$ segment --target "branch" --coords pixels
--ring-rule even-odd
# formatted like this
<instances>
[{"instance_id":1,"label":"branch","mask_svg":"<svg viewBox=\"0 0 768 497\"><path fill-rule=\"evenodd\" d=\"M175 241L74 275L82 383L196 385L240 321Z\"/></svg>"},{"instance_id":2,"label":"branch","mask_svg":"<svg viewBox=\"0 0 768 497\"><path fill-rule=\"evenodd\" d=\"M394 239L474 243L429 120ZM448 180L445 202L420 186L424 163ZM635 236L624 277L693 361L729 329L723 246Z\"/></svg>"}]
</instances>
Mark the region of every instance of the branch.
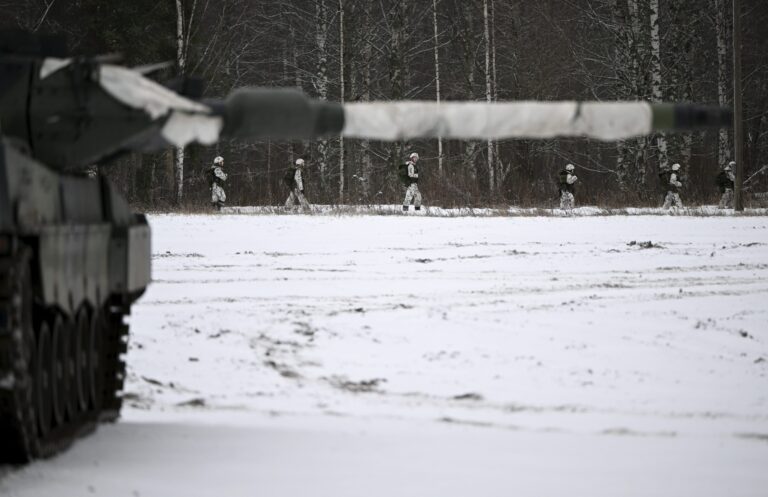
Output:
<instances>
[{"instance_id":1,"label":"branch","mask_svg":"<svg viewBox=\"0 0 768 497\"><path fill-rule=\"evenodd\" d=\"M51 8L55 3L56 0L51 0L50 4L46 4L46 9L42 16L33 30L33 32L35 32L40 28L42 24L45 20Z\"/></svg>"}]
</instances>

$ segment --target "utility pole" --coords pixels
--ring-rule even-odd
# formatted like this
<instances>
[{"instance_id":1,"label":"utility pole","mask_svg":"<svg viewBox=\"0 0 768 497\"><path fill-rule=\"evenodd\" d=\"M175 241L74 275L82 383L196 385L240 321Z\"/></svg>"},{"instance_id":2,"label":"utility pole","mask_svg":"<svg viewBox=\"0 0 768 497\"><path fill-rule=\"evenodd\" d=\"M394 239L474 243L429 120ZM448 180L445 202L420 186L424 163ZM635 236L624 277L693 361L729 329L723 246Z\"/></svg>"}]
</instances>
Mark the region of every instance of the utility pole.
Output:
<instances>
[{"instance_id":1,"label":"utility pole","mask_svg":"<svg viewBox=\"0 0 768 497\"><path fill-rule=\"evenodd\" d=\"M736 211L743 211L744 207L742 191L744 164L744 138L742 92L742 56L741 9L741 0L733 0L733 27L734 85L734 107L733 111L734 117L734 140L736 169L735 174L734 207Z\"/></svg>"}]
</instances>

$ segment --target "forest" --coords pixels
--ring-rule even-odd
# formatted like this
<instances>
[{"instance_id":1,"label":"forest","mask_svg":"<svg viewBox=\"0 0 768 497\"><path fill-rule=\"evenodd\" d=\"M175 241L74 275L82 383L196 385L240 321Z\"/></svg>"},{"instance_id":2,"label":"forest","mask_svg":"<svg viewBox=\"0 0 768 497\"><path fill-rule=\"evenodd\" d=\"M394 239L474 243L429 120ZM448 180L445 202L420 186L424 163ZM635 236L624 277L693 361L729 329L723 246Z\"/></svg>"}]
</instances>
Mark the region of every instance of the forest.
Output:
<instances>
[{"instance_id":1,"label":"forest","mask_svg":"<svg viewBox=\"0 0 768 497\"><path fill-rule=\"evenodd\" d=\"M121 65L134 66L170 62L151 77L165 83L181 76L202 80L204 97L222 97L242 86L295 87L316 98L345 102L405 99L499 101L524 100L642 100L733 105L733 13L731 0L129 0L0 0L0 28L66 34L72 55L118 54ZM209 192L206 172L217 155L225 157L228 205L281 205L289 191L281 182L285 171L299 156L307 161L306 191L311 202L327 204L379 204L400 202L402 191L395 171L411 151L420 153L421 189L428 206L552 206L557 195L557 172L572 162L580 179L576 203L607 206L658 205L662 193L658 175L660 167L676 162L682 164L684 203L715 203L719 193L713 181L721 166L734 158L732 130L651 135L615 143L578 139L481 141L423 140L396 143L332 139L301 142L224 142L212 147L192 146L156 154L134 154L98 166L137 208L156 210L202 209L208 205ZM744 178L757 174L747 186L747 193L768 191L768 174L757 173L768 163L768 1L742 0L743 90L745 138Z\"/></svg>"}]
</instances>

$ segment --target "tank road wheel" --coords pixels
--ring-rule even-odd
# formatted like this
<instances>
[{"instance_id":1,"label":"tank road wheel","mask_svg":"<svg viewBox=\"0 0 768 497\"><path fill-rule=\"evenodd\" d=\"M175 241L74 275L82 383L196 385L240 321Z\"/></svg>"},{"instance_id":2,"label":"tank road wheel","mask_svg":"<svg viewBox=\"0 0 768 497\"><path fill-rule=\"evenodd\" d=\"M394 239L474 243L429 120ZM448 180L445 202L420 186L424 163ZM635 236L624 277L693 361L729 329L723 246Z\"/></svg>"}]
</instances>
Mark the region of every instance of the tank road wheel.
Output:
<instances>
[{"instance_id":1,"label":"tank road wheel","mask_svg":"<svg viewBox=\"0 0 768 497\"><path fill-rule=\"evenodd\" d=\"M66 365L67 351L66 331L64 323L60 316L55 316L51 330L52 370L51 393L53 411L54 425L58 427L62 426L64 422L66 413L67 385Z\"/></svg>"},{"instance_id":2,"label":"tank road wheel","mask_svg":"<svg viewBox=\"0 0 768 497\"><path fill-rule=\"evenodd\" d=\"M78 350L79 345L78 340L77 315L73 318L64 318L64 336L65 348L64 363L65 367L64 372L64 376L66 387L66 394L64 400L66 416L71 421L76 421L79 417L79 411L78 386L80 374L80 364Z\"/></svg>"},{"instance_id":3,"label":"tank road wheel","mask_svg":"<svg viewBox=\"0 0 768 497\"><path fill-rule=\"evenodd\" d=\"M77 408L80 413L86 412L89 408L92 377L91 374L91 366L90 343L92 339L92 329L87 310L84 307L77 316L74 336L75 340L74 350L76 351L76 380Z\"/></svg>"},{"instance_id":4,"label":"tank road wheel","mask_svg":"<svg viewBox=\"0 0 768 497\"><path fill-rule=\"evenodd\" d=\"M34 447L33 454L37 454L39 450L38 425L37 426L38 415L37 392L38 355L37 342L34 330L32 328L27 345L27 361L29 373L29 387L27 388L26 395L24 400L27 406L28 426L29 437L31 445Z\"/></svg>"},{"instance_id":5,"label":"tank road wheel","mask_svg":"<svg viewBox=\"0 0 768 497\"><path fill-rule=\"evenodd\" d=\"M30 270L30 251L23 246L14 258L0 259L0 442L0 463L20 463L27 462L36 456L39 450L39 443L35 424L36 416L36 344L32 314L33 302L33 294Z\"/></svg>"},{"instance_id":6,"label":"tank road wheel","mask_svg":"<svg viewBox=\"0 0 768 497\"><path fill-rule=\"evenodd\" d=\"M51 336L49 325L44 321L41 324L38 335L36 370L35 376L36 380L36 404L38 416L38 428L41 438L47 437L52 427L53 409L52 396L53 374L53 366Z\"/></svg>"},{"instance_id":7,"label":"tank road wheel","mask_svg":"<svg viewBox=\"0 0 768 497\"><path fill-rule=\"evenodd\" d=\"M90 323L88 337L88 374L89 378L88 383L89 387L88 396L91 405L94 411L98 414L101 410L103 403L103 389L105 373L104 369L103 342L103 337L105 330L102 314L94 312Z\"/></svg>"},{"instance_id":8,"label":"tank road wheel","mask_svg":"<svg viewBox=\"0 0 768 497\"><path fill-rule=\"evenodd\" d=\"M124 321L125 314L120 307L108 306L105 310L105 317L102 330L104 354L104 359L103 410L100 419L109 422L116 421L119 416L123 401L122 394L126 371L126 365L124 361L124 356L127 352L128 336L129 327Z\"/></svg>"}]
</instances>

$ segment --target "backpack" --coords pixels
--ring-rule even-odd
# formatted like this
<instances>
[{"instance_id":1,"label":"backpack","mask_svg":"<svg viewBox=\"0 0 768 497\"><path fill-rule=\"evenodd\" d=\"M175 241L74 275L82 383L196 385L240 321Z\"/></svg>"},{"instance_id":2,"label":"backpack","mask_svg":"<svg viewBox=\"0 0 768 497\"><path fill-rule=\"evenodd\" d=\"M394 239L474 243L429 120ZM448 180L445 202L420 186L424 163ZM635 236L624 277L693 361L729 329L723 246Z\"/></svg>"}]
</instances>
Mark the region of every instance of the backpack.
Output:
<instances>
[{"instance_id":1,"label":"backpack","mask_svg":"<svg viewBox=\"0 0 768 497\"><path fill-rule=\"evenodd\" d=\"M411 178L408 175L408 163L400 163L397 170L398 177L401 183L406 186L409 186L411 182Z\"/></svg>"},{"instance_id":2,"label":"backpack","mask_svg":"<svg viewBox=\"0 0 768 497\"><path fill-rule=\"evenodd\" d=\"M568 183L567 179L570 172L564 169L559 172L559 188L560 192L566 191L572 193L574 189L574 185Z\"/></svg>"},{"instance_id":3,"label":"backpack","mask_svg":"<svg viewBox=\"0 0 768 497\"><path fill-rule=\"evenodd\" d=\"M295 186L295 181L296 167L289 167L286 171L283 177L283 181L288 188L293 189Z\"/></svg>"},{"instance_id":4,"label":"backpack","mask_svg":"<svg viewBox=\"0 0 768 497\"><path fill-rule=\"evenodd\" d=\"M214 184L218 184L219 180L216 176L215 171L215 167L210 167L207 171L207 176L209 187L210 188L212 188Z\"/></svg>"},{"instance_id":5,"label":"backpack","mask_svg":"<svg viewBox=\"0 0 768 497\"><path fill-rule=\"evenodd\" d=\"M661 170L658 174L662 190L666 191L669 187L672 171L670 170Z\"/></svg>"},{"instance_id":6,"label":"backpack","mask_svg":"<svg viewBox=\"0 0 768 497\"><path fill-rule=\"evenodd\" d=\"M721 171L718 175L716 179L716 183L719 188L721 193L725 193L726 189L734 189L734 182L730 178L726 171Z\"/></svg>"}]
</instances>

